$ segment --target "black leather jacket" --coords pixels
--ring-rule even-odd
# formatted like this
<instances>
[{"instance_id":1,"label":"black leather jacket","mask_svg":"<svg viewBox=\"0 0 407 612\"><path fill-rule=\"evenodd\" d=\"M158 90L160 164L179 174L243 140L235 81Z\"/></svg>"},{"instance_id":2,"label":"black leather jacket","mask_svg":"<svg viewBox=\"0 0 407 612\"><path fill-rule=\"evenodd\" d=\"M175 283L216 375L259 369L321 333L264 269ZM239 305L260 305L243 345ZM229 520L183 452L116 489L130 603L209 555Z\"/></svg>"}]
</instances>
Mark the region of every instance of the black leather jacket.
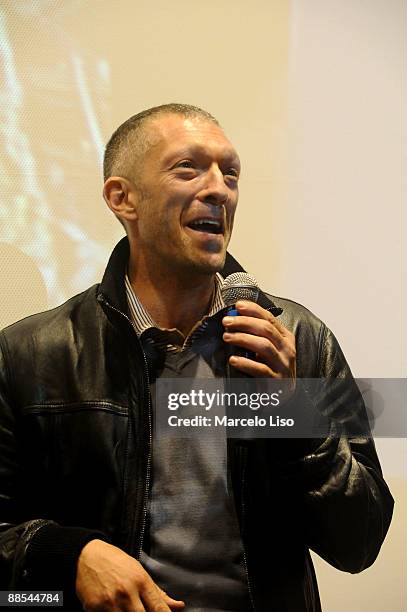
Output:
<instances>
[{"instance_id":1,"label":"black leather jacket","mask_svg":"<svg viewBox=\"0 0 407 612\"><path fill-rule=\"evenodd\" d=\"M74 595L75 564L83 544L95 537L102 537L137 557L142 546L150 472L152 419L146 359L129 319L123 280L129 252L126 238L114 249L101 285L96 285L57 308L27 318L5 329L0 336L0 589L50 588L65 589L66 609L74 610L78 603ZM343 571L358 572L369 566L376 558L391 520L393 501L382 475L372 439L332 437L318 440L257 440L249 444L228 440L228 462L245 553L253 609L268 612L314 612L321 609L309 548ZM351 376L336 339L323 323L303 307L293 302L260 294L259 303L277 313L282 308L281 322L296 334L298 378ZM360 394L353 393L340 399L343 411L359 411ZM239 265L228 255L224 275L241 269Z\"/></svg>"}]
</instances>

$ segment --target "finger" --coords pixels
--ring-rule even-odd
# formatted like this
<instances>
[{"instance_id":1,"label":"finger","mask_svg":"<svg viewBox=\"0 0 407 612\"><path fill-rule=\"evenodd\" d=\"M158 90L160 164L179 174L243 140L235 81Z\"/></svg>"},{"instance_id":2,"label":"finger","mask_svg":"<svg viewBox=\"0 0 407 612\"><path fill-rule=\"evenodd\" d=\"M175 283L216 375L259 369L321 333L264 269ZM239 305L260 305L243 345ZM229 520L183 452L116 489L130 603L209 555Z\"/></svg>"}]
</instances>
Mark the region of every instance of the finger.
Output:
<instances>
[{"instance_id":1,"label":"finger","mask_svg":"<svg viewBox=\"0 0 407 612\"><path fill-rule=\"evenodd\" d=\"M145 612L146 610L140 598L139 593L135 590L132 595L129 591L126 590L118 593L115 598L115 604L113 609L112 607L112 612Z\"/></svg>"},{"instance_id":2,"label":"finger","mask_svg":"<svg viewBox=\"0 0 407 612\"><path fill-rule=\"evenodd\" d=\"M111 608L112 612L146 612L146 609L140 599L137 593L134 597L130 597L122 598L118 597L115 601L113 609ZM100 610L104 610L108 609L103 606Z\"/></svg>"},{"instance_id":3,"label":"finger","mask_svg":"<svg viewBox=\"0 0 407 612\"><path fill-rule=\"evenodd\" d=\"M132 603L132 607L128 608L128 610L132 612L146 612L146 609L139 598L138 597L136 601L135 599ZM125 609L126 611L127 609L127 608Z\"/></svg>"},{"instance_id":4,"label":"finger","mask_svg":"<svg viewBox=\"0 0 407 612\"><path fill-rule=\"evenodd\" d=\"M236 331L246 332L250 334L270 339L278 349L283 349L286 340L277 329L269 320L241 315L242 316L230 317L224 317L223 321L222 321L225 328L228 332L238 332Z\"/></svg>"},{"instance_id":5,"label":"finger","mask_svg":"<svg viewBox=\"0 0 407 612\"><path fill-rule=\"evenodd\" d=\"M171 609L164 600L164 596L159 592L161 591L153 581L152 581L146 585L141 593L141 597L143 602L148 608L149 612L171 612Z\"/></svg>"},{"instance_id":6,"label":"finger","mask_svg":"<svg viewBox=\"0 0 407 612\"><path fill-rule=\"evenodd\" d=\"M268 339L238 332L231 333L225 332L223 336L225 343L245 349L256 354L256 360L264 363L274 371L289 377L295 372L295 349L287 344L282 351L278 351L276 348Z\"/></svg>"},{"instance_id":7,"label":"finger","mask_svg":"<svg viewBox=\"0 0 407 612\"><path fill-rule=\"evenodd\" d=\"M278 350L270 340L264 337L240 332L225 332L223 335L223 340L228 344L242 348L258 355L262 359L264 359L268 362L275 362L276 364L281 362L280 352Z\"/></svg>"},{"instance_id":8,"label":"finger","mask_svg":"<svg viewBox=\"0 0 407 612\"><path fill-rule=\"evenodd\" d=\"M282 378L282 375L275 371L266 364L261 362L257 362L247 358L238 356L230 356L229 362L233 367L246 374L254 378Z\"/></svg>"},{"instance_id":9,"label":"finger","mask_svg":"<svg viewBox=\"0 0 407 612\"><path fill-rule=\"evenodd\" d=\"M157 587L162 595L162 596L168 605L172 608L181 609L185 606L185 602L181 600L177 600L171 597L163 590L159 587Z\"/></svg>"},{"instance_id":10,"label":"finger","mask_svg":"<svg viewBox=\"0 0 407 612\"><path fill-rule=\"evenodd\" d=\"M279 332L284 336L288 331L271 312L263 308L258 304L254 302L244 300L240 300L236 303L236 307L239 313L240 314L253 317L267 320L274 325Z\"/></svg>"}]
</instances>

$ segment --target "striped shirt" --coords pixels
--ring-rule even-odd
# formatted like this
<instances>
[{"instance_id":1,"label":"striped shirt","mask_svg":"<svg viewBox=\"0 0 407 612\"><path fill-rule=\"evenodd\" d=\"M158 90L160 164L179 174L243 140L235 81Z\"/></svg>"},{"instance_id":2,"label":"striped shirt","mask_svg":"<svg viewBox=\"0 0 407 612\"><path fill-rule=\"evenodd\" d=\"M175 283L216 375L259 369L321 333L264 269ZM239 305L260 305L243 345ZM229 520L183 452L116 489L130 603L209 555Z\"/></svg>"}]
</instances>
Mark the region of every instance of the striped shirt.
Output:
<instances>
[{"instance_id":1,"label":"striped shirt","mask_svg":"<svg viewBox=\"0 0 407 612\"><path fill-rule=\"evenodd\" d=\"M167 329L159 327L154 321L149 313L138 298L131 285L130 280L126 273L125 278L126 295L132 322L138 337L147 337L152 339L156 345L163 347L172 352L184 350L188 346L199 336L203 334L207 326L208 319L216 314L226 306L222 296L223 277L219 274L215 274L215 288L212 303L208 314L191 330L190 334L186 337L177 328Z\"/></svg>"}]
</instances>

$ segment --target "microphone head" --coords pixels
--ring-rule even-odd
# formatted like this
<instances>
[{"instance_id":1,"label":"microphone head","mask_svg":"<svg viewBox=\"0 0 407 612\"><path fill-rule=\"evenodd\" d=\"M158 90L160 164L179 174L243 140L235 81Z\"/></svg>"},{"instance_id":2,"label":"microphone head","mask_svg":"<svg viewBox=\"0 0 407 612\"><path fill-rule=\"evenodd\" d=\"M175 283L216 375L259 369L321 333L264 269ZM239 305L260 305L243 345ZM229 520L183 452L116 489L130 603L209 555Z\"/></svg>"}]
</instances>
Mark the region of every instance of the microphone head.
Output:
<instances>
[{"instance_id":1,"label":"microphone head","mask_svg":"<svg viewBox=\"0 0 407 612\"><path fill-rule=\"evenodd\" d=\"M259 294L259 288L256 280L250 275L244 272L238 272L230 275L224 279L221 290L222 296L226 306L232 306L240 299L256 302Z\"/></svg>"}]
</instances>

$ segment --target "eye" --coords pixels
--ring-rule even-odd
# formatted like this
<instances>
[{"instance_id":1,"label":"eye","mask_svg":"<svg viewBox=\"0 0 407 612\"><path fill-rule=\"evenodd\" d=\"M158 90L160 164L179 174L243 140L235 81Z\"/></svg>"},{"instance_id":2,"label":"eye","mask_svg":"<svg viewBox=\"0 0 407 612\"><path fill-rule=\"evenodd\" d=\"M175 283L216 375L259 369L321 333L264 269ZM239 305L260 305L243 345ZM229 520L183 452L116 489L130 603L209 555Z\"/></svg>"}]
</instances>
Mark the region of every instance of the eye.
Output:
<instances>
[{"instance_id":1,"label":"eye","mask_svg":"<svg viewBox=\"0 0 407 612\"><path fill-rule=\"evenodd\" d=\"M186 181L194 179L197 175L197 164L190 160L182 160L175 165L174 170L179 179Z\"/></svg>"},{"instance_id":2,"label":"eye","mask_svg":"<svg viewBox=\"0 0 407 612\"><path fill-rule=\"evenodd\" d=\"M239 170L236 168L233 167L229 168L223 173L227 176L231 176L237 179L238 177L239 179Z\"/></svg>"},{"instance_id":3,"label":"eye","mask_svg":"<svg viewBox=\"0 0 407 612\"><path fill-rule=\"evenodd\" d=\"M192 161L188 160L183 160L177 164L177 167L183 168L187 168L190 169L194 167Z\"/></svg>"}]
</instances>

